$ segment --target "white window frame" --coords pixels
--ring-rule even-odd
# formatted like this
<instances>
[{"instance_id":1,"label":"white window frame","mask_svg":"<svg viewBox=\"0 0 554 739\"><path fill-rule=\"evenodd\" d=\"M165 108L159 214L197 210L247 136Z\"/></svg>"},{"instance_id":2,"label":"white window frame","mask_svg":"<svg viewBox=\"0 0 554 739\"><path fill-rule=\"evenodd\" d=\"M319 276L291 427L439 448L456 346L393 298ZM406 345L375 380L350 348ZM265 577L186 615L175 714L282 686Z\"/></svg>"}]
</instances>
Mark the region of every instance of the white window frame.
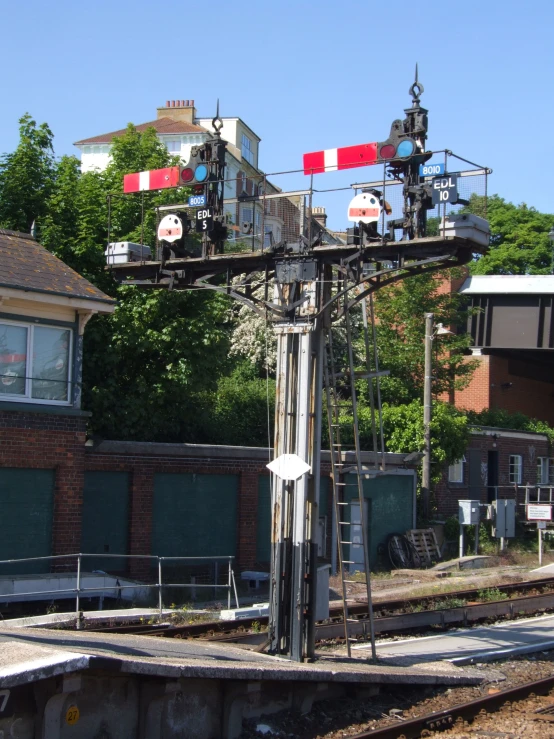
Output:
<instances>
[{"instance_id":1,"label":"white window frame","mask_svg":"<svg viewBox=\"0 0 554 739\"><path fill-rule=\"evenodd\" d=\"M466 460L464 455L462 458L458 460L453 464L448 466L448 481L452 483L463 483L464 479L464 465Z\"/></svg>"},{"instance_id":2,"label":"white window frame","mask_svg":"<svg viewBox=\"0 0 554 739\"><path fill-rule=\"evenodd\" d=\"M0 394L0 402L16 402L47 405L68 406L72 406L73 382L73 352L74 330L72 326L66 325L62 326L45 323L29 323L1 318L0 325L8 325L27 329L25 395L4 393ZM36 398L32 397L32 368L34 337L34 330L36 327L41 328L50 328L69 332L68 361L67 386L67 400L56 400Z\"/></svg>"},{"instance_id":3,"label":"white window frame","mask_svg":"<svg viewBox=\"0 0 554 739\"><path fill-rule=\"evenodd\" d=\"M518 454L509 455L509 483L512 484L518 484L518 485L522 483L522 477L523 459L522 455Z\"/></svg>"},{"instance_id":4,"label":"white window frame","mask_svg":"<svg viewBox=\"0 0 554 739\"><path fill-rule=\"evenodd\" d=\"M537 457L537 485L545 485L549 486L554 485L554 458L550 457Z\"/></svg>"}]
</instances>

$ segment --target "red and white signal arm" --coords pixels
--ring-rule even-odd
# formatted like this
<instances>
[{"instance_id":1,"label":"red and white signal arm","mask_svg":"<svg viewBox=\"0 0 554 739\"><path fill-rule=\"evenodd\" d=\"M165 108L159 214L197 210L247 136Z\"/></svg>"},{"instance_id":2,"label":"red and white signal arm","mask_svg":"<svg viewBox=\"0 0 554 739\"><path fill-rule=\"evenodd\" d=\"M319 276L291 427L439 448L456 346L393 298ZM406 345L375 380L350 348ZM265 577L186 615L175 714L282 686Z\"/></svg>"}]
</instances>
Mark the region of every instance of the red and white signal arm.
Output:
<instances>
[{"instance_id":1,"label":"red and white signal arm","mask_svg":"<svg viewBox=\"0 0 554 739\"><path fill-rule=\"evenodd\" d=\"M157 233L158 235L158 239L171 243L176 241L183 236L183 225L181 219L177 216L173 214L168 214L162 218L159 224Z\"/></svg>"},{"instance_id":2,"label":"red and white signal arm","mask_svg":"<svg viewBox=\"0 0 554 739\"><path fill-rule=\"evenodd\" d=\"M368 224L379 220L381 213L381 206L378 198L370 192L362 192L354 197L351 201L348 208L348 220L356 223L360 222Z\"/></svg>"}]
</instances>

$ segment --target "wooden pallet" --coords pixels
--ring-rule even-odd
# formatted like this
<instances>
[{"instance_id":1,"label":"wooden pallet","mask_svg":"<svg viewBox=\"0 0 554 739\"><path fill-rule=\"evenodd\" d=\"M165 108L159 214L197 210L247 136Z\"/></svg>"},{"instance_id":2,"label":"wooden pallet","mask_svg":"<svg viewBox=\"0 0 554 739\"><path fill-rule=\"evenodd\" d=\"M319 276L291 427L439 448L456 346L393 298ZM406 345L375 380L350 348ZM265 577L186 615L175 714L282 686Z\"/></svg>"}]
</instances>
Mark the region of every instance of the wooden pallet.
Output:
<instances>
[{"instance_id":1,"label":"wooden pallet","mask_svg":"<svg viewBox=\"0 0 554 739\"><path fill-rule=\"evenodd\" d=\"M422 564L429 564L440 559L441 555L434 528L428 529L415 529L406 531L406 537L413 546Z\"/></svg>"}]
</instances>

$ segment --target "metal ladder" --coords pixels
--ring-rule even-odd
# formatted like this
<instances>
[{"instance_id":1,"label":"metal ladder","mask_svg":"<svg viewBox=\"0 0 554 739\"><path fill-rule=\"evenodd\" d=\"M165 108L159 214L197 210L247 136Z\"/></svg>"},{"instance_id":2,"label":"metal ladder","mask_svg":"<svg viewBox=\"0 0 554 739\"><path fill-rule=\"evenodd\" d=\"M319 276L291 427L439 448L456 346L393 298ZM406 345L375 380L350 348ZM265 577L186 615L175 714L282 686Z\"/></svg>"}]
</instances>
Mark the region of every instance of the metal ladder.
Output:
<instances>
[{"instance_id":1,"label":"metal ladder","mask_svg":"<svg viewBox=\"0 0 554 739\"><path fill-rule=\"evenodd\" d=\"M347 597L347 585L361 582L348 577L351 566L357 563L351 558L351 546L362 544L372 653L372 658L376 659L375 640L369 558L369 538L364 513L363 477L369 473L376 475L384 470L384 454L377 454L384 451L379 382L379 377L389 373L379 370L375 338L374 311L371 303L370 321L367 314L365 299L362 305L364 342L366 365L365 371L355 372L351 320L348 309L345 313L347 367L342 371L337 371L331 327L326 332L326 352L324 371L329 429L334 511L339 569L342 587L342 603L347 656L351 657L351 642L355 641L350 635L350 625L359 621L350 616L349 606L353 601ZM374 471L362 466L358 419L356 379L368 379L374 455ZM341 439L341 409L351 414L353 422L353 449L347 450ZM336 387L339 379L347 379L349 398L342 398ZM353 521L352 504L359 505L360 519L359 524ZM357 524L361 529L361 542L353 541L353 528ZM376 406L379 411L379 433L377 433ZM350 473L355 475L355 482L346 482ZM377 397L374 397L374 379L376 379ZM371 337L369 329L371 323Z\"/></svg>"}]
</instances>

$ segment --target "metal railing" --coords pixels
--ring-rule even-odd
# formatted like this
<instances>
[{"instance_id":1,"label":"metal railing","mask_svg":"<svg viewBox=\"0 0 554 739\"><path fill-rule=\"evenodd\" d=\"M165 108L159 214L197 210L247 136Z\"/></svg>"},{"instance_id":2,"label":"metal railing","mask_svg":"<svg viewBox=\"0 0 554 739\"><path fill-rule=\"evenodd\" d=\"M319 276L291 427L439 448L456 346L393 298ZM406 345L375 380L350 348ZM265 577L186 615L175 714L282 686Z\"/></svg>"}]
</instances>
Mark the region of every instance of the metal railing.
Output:
<instances>
[{"instance_id":1,"label":"metal railing","mask_svg":"<svg viewBox=\"0 0 554 739\"><path fill-rule=\"evenodd\" d=\"M77 561L75 572L62 569L49 573L63 577L75 576L75 587L50 590L38 590L8 594L0 594L0 602L9 602L25 596L75 594L75 610L78 620L80 616L80 600L88 593L100 594L111 591L121 591L125 589L150 589L157 590L159 616L163 616L163 589L174 588L191 589L195 595L197 589L225 589L227 593L227 608L231 609L231 596L234 595L236 607L240 607L233 567L234 556L172 557L161 557L153 555L137 555L76 553L70 554L0 560L0 567L4 565L18 565L23 563L53 561L59 562L72 559ZM157 577L155 582L146 583L138 581L123 585L119 583L112 586L82 587L83 574L99 575L118 578L123 577L121 571L113 574L104 571L82 572L82 562L86 557L97 559L102 557L111 559L132 560L146 559L156 564ZM163 581L163 564L172 562L179 564L214 565L214 583L198 583L194 577L191 583L175 583ZM227 564L227 583L217 583L220 573L219 563ZM10 573L9 577L18 577ZM33 577L33 573L24 576ZM40 573L41 577L46 573Z\"/></svg>"}]
</instances>

